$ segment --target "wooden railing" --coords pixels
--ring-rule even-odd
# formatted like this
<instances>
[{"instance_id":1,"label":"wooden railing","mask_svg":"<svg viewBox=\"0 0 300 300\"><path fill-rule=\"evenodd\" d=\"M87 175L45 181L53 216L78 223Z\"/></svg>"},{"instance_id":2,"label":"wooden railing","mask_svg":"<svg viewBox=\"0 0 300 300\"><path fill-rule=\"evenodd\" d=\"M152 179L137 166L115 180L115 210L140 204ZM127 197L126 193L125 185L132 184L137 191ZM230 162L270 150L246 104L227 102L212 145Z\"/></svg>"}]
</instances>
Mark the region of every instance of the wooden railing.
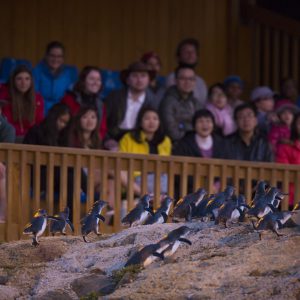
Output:
<instances>
[{"instance_id":1,"label":"wooden railing","mask_svg":"<svg viewBox=\"0 0 300 300\"><path fill-rule=\"evenodd\" d=\"M270 85L274 90L279 91L280 85L280 80L285 77L293 77L299 84L300 76L300 63L299 59L300 53L300 22L269 11L269 10L253 5L246 4L245 2L241 1L242 16L253 28L253 86L262 85Z\"/></svg>"},{"instance_id":2,"label":"wooden railing","mask_svg":"<svg viewBox=\"0 0 300 300\"><path fill-rule=\"evenodd\" d=\"M87 212L94 200L94 170L101 169L101 190L100 197L105 199L107 192L108 174L113 174L115 199L114 204L114 220L112 228L106 225L101 230L117 232L121 229L120 215L122 196L126 198L130 210L134 205L134 194L133 189L134 171L141 171L142 177L142 193L147 192L147 173L152 171L155 175L154 207L159 207L160 191L160 178L159 174L166 173L168 177L168 193L172 198L178 187L179 196L186 195L192 176L193 178L193 189L204 186L211 194L214 190L214 182L217 177L222 189L229 181L237 188L237 192L243 192L246 196L248 202L250 201L254 182L260 179L266 180L274 186L281 186L282 190L288 191L290 182L295 184L295 199L300 201L300 166L285 165L272 163L264 163L170 156L166 157L155 155L136 155L97 150L89 150L13 144L0 144L0 161L6 165L7 195L7 218L6 223L0 225L0 240L13 240L21 238L24 226L30 219L34 211L41 207L46 209L50 215L63 209L67 203L67 184L68 168L72 168L74 175L74 196L72 200L72 217L76 234L80 234L80 218ZM81 173L82 167L86 169L88 175L87 196L87 203L80 203L80 191ZM60 189L57 204L54 200L54 167L59 168L60 176ZM46 166L46 194L42 197L40 188L41 180L41 166ZM129 176L128 185L125 189L126 195L122 192L120 170L128 171ZM288 198L282 202L282 209L288 209Z\"/></svg>"}]
</instances>

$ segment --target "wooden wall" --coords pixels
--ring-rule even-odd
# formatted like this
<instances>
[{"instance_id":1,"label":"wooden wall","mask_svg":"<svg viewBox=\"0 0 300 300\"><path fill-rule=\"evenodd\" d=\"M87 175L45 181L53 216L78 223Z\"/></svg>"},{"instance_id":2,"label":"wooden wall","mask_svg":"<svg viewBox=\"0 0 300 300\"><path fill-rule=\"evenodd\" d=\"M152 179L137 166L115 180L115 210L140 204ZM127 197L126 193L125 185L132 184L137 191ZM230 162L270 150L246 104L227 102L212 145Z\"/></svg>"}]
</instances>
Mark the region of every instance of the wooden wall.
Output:
<instances>
[{"instance_id":1,"label":"wooden wall","mask_svg":"<svg viewBox=\"0 0 300 300\"><path fill-rule=\"evenodd\" d=\"M0 24L1 31L0 36L1 42L0 57L9 56L28 59L35 63L43 56L45 45L52 40L61 40L67 47L67 62L82 67L88 64L98 65L103 68L120 69L125 67L132 61L138 59L143 52L150 50L155 50L161 55L164 75L169 72L176 66L174 51L178 42L185 37L195 37L201 42L200 62L198 68L199 73L210 84L223 79L229 73L228 58L228 37L229 0L0 0L0 9L1 13Z\"/></svg>"}]
</instances>

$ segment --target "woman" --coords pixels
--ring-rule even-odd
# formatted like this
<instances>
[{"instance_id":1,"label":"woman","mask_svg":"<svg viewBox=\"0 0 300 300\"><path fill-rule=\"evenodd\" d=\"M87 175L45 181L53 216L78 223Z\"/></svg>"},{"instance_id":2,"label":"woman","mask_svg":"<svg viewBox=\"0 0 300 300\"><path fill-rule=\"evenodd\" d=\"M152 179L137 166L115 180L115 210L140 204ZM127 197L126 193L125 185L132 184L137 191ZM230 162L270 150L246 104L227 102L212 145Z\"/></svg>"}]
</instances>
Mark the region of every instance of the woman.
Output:
<instances>
[{"instance_id":1,"label":"woman","mask_svg":"<svg viewBox=\"0 0 300 300\"><path fill-rule=\"evenodd\" d=\"M120 151L139 154L148 154L171 155L171 139L164 134L158 113L153 107L145 107L140 110L137 119L135 129L131 132L126 133L120 141L119 146ZM135 175L134 193L137 195L141 194L140 182L141 180L140 174L138 171ZM154 193L154 178L153 174L149 174L148 179L148 193ZM161 193L167 193L167 179L165 175L162 175L161 180ZM121 177L123 185L127 186L128 179L126 173L122 173Z\"/></svg>"},{"instance_id":2,"label":"woman","mask_svg":"<svg viewBox=\"0 0 300 300\"><path fill-rule=\"evenodd\" d=\"M8 104L2 107L2 114L6 117L8 122L13 125L16 131L16 137L17 141L22 141L25 135L32 126L39 123L43 120L44 112L44 101L40 94L34 92L34 84L31 71L25 66L20 66L15 69L10 78L8 85L1 86L0 97L2 99L8 100Z\"/></svg>"},{"instance_id":3,"label":"woman","mask_svg":"<svg viewBox=\"0 0 300 300\"><path fill-rule=\"evenodd\" d=\"M100 130L99 128L100 136L103 138L106 132L106 114L105 109L100 98L100 92L102 88L102 82L100 70L97 67L89 66L84 67L79 76L79 79L75 85L72 91L67 92L61 101L63 103L69 106L72 114L74 116L79 112L80 108L85 107L93 107L97 112L98 118L100 121Z\"/></svg>"}]
</instances>

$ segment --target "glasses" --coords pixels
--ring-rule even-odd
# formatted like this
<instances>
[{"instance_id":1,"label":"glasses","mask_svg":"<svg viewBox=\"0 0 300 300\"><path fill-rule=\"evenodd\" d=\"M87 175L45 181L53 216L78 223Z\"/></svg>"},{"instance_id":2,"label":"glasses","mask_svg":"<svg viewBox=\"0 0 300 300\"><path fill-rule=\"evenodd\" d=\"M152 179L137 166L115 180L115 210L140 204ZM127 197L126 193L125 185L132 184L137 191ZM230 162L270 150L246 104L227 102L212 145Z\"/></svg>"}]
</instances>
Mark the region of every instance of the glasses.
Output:
<instances>
[{"instance_id":1,"label":"glasses","mask_svg":"<svg viewBox=\"0 0 300 300\"><path fill-rule=\"evenodd\" d=\"M256 118L257 117L253 114L246 114L242 115L239 115L237 118L237 120L252 119Z\"/></svg>"},{"instance_id":2,"label":"glasses","mask_svg":"<svg viewBox=\"0 0 300 300\"><path fill-rule=\"evenodd\" d=\"M185 81L187 81L194 82L196 78L194 77L178 77L178 80Z\"/></svg>"}]
</instances>

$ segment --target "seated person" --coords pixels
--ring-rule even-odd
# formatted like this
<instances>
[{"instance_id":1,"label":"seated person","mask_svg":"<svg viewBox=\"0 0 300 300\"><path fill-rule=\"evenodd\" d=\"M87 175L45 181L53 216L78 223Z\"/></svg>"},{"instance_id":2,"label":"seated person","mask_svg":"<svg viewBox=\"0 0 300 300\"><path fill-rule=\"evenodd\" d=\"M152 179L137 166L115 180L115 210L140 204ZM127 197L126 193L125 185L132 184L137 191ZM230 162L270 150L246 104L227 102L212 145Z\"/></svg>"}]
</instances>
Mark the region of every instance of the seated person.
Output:
<instances>
[{"instance_id":1,"label":"seated person","mask_svg":"<svg viewBox=\"0 0 300 300\"><path fill-rule=\"evenodd\" d=\"M180 140L187 132L193 129L192 123L192 119L194 114L197 110L201 108L199 103L193 95L194 88L196 75L194 69L185 66L181 66L177 68L175 73L176 81L176 85L169 88L161 102L159 110L161 120L166 131L166 134L170 137L173 142Z\"/></svg>"},{"instance_id":2,"label":"seated person","mask_svg":"<svg viewBox=\"0 0 300 300\"><path fill-rule=\"evenodd\" d=\"M235 107L244 103L241 99L242 94L243 92L244 84L240 77L235 75L228 76L230 77L225 78L224 82L223 82L228 99L228 104L234 109Z\"/></svg>"},{"instance_id":3,"label":"seated person","mask_svg":"<svg viewBox=\"0 0 300 300\"><path fill-rule=\"evenodd\" d=\"M103 138L106 132L106 113L103 104L102 100L100 98L100 92L102 87L102 83L101 74L99 68L91 66L85 66L79 75L79 80L75 84L72 90L67 92L61 101L63 103L69 106L72 116L74 116L77 114L81 107L88 106L94 106L98 113L98 117L100 121L100 136Z\"/></svg>"},{"instance_id":4,"label":"seated person","mask_svg":"<svg viewBox=\"0 0 300 300\"><path fill-rule=\"evenodd\" d=\"M42 94L45 102L45 113L47 113L51 106L59 101L64 95L67 90L74 84L78 77L78 72L76 68L68 65L64 64L65 49L62 43L55 41L48 43L46 50L45 56L43 60L37 64L33 71L36 92L37 91Z\"/></svg>"},{"instance_id":5,"label":"seated person","mask_svg":"<svg viewBox=\"0 0 300 300\"><path fill-rule=\"evenodd\" d=\"M197 40L192 38L188 38L181 41L178 45L176 52L176 57L178 65L177 67L187 67L192 68L194 71L198 63L199 57L199 44ZM195 83L193 87L193 93L198 102L201 107L205 106L207 98L207 87L205 81L199 76L195 74ZM176 74L173 72L167 76L166 81L166 88L170 87L176 84Z\"/></svg>"},{"instance_id":6,"label":"seated person","mask_svg":"<svg viewBox=\"0 0 300 300\"><path fill-rule=\"evenodd\" d=\"M219 134L226 136L232 133L236 130L236 126L233 117L233 109L228 103L228 99L225 93L225 90L222 84L218 83L210 87L209 91L208 102L206 108L214 115L216 128Z\"/></svg>"},{"instance_id":7,"label":"seated person","mask_svg":"<svg viewBox=\"0 0 300 300\"><path fill-rule=\"evenodd\" d=\"M224 148L224 158L230 159L252 161L269 162L273 161L273 157L271 148L269 144L265 135L261 134L257 126L258 122L257 117L257 109L251 104L243 104L235 108L234 114L234 118L237 124L237 131L231 135L227 137L226 143Z\"/></svg>"},{"instance_id":8,"label":"seated person","mask_svg":"<svg viewBox=\"0 0 300 300\"><path fill-rule=\"evenodd\" d=\"M289 99L291 102L299 107L300 107L300 96L296 81L292 78L284 78L283 80L282 78L281 84L280 99Z\"/></svg>"},{"instance_id":9,"label":"seated person","mask_svg":"<svg viewBox=\"0 0 300 300\"><path fill-rule=\"evenodd\" d=\"M213 158L223 158L223 150L224 140L219 136L215 133L215 123L213 114L209 110L205 109L201 109L196 112L193 118L193 125L194 131L188 132L177 144L174 148L172 152L173 155L186 156L196 157Z\"/></svg>"},{"instance_id":10,"label":"seated person","mask_svg":"<svg viewBox=\"0 0 300 300\"><path fill-rule=\"evenodd\" d=\"M164 134L158 113L153 107L145 107L140 110L136 123L135 128L132 132L126 133L120 141L120 145L119 147L120 151L124 152L140 154L147 154L170 155L172 146L169 138ZM140 174L138 171L135 175L134 191L135 195L141 195L141 185L140 187L141 179ZM154 174L148 174L148 193L154 193ZM167 179L166 175L161 175L161 193L167 193ZM122 172L121 177L123 186L127 187L128 179L126 172Z\"/></svg>"},{"instance_id":11,"label":"seated person","mask_svg":"<svg viewBox=\"0 0 300 300\"><path fill-rule=\"evenodd\" d=\"M21 142L28 131L33 125L38 124L43 120L44 114L44 102L42 96L34 91L34 84L31 71L26 67L21 65L15 69L10 78L8 85L1 85L0 90L0 99L4 99L8 101L8 103L2 107L2 113L10 124L16 129L16 141Z\"/></svg>"}]
</instances>

